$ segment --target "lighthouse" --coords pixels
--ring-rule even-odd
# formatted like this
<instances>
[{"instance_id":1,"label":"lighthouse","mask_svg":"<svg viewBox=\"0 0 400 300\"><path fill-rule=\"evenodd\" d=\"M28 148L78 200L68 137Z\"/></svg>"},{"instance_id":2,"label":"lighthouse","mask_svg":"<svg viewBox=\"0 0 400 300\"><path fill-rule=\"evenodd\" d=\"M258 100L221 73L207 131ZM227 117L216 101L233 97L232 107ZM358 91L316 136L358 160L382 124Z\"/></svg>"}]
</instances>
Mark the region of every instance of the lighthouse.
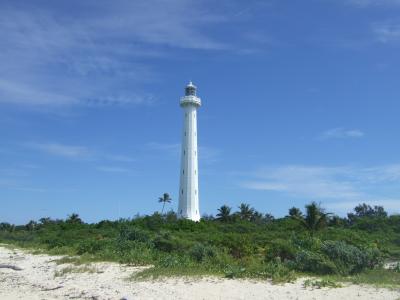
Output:
<instances>
[{"instance_id":1,"label":"lighthouse","mask_svg":"<svg viewBox=\"0 0 400 300\"><path fill-rule=\"evenodd\" d=\"M197 87L191 82L185 87L185 96L181 98L180 103L184 113L184 123L182 135L181 165L180 172L180 183L179 198L178 217L188 219L196 222L200 220L199 201L198 168L198 154L197 131L197 110L201 105L201 99L196 95Z\"/></svg>"}]
</instances>

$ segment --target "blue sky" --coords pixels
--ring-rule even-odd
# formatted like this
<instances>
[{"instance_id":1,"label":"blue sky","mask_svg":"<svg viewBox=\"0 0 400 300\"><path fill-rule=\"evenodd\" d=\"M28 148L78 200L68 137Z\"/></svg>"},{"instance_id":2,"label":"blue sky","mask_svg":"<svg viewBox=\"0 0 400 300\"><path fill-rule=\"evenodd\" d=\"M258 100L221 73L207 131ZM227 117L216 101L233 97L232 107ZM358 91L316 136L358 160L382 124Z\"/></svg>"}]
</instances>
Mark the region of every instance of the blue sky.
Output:
<instances>
[{"instance_id":1,"label":"blue sky","mask_svg":"<svg viewBox=\"0 0 400 300\"><path fill-rule=\"evenodd\" d=\"M392 213L400 213L400 83L400 0L216 1L202 0L132 1L10 1L0 0L0 221L22 223L45 216L60 218L77 211L87 222L151 213L161 208L156 199L164 192L169 192L174 200L170 208L176 209L182 117L179 100L187 81L193 80L203 101L199 114L200 202L202 213L214 213L224 203L236 208L243 201L263 212L283 216L291 206L303 207L306 202L318 201L330 211L342 215L361 202L383 206Z\"/></svg>"}]
</instances>

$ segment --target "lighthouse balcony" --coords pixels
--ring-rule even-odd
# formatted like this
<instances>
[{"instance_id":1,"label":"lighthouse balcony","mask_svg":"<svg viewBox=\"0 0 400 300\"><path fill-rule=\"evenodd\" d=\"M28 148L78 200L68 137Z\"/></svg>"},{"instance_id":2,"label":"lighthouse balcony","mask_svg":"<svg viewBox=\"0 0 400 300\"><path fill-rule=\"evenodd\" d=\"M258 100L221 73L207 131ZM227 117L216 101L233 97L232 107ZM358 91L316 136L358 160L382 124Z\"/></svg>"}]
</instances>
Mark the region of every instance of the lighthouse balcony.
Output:
<instances>
[{"instance_id":1,"label":"lighthouse balcony","mask_svg":"<svg viewBox=\"0 0 400 300\"><path fill-rule=\"evenodd\" d=\"M200 107L201 105L201 99L199 97L195 96L185 96L181 98L180 103L181 106L192 105L196 105L194 106Z\"/></svg>"}]
</instances>

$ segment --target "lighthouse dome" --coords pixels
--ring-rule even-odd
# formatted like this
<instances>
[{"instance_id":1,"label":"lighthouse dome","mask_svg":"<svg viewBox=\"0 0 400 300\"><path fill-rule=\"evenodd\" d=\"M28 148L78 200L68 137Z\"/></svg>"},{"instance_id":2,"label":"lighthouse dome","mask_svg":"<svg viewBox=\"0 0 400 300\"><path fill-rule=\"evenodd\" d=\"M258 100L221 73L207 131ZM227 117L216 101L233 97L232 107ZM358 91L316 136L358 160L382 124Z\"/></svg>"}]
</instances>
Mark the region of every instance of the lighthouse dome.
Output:
<instances>
[{"instance_id":1,"label":"lighthouse dome","mask_svg":"<svg viewBox=\"0 0 400 300\"><path fill-rule=\"evenodd\" d=\"M188 85L185 88L185 96L196 96L196 93L197 87L190 81Z\"/></svg>"}]
</instances>

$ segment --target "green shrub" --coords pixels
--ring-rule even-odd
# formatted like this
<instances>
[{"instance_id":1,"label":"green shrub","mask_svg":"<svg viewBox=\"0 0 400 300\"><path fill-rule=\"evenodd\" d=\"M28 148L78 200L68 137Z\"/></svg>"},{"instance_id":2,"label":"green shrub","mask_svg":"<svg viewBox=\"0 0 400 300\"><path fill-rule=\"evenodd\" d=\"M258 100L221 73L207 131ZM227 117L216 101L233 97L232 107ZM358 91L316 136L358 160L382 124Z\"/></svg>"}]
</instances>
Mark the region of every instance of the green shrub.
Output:
<instances>
[{"instance_id":1,"label":"green shrub","mask_svg":"<svg viewBox=\"0 0 400 300\"><path fill-rule=\"evenodd\" d=\"M319 289L324 287L333 288L339 288L343 286L339 283L335 283L337 282L328 279L316 280L310 279L308 279L304 281L303 285L306 289L308 287L315 288Z\"/></svg>"},{"instance_id":2,"label":"green shrub","mask_svg":"<svg viewBox=\"0 0 400 300\"><path fill-rule=\"evenodd\" d=\"M339 273L335 264L323 255L319 253L313 252L306 250L300 250L296 255L295 259L295 263L294 265L297 270L301 271L310 272L318 274L335 274Z\"/></svg>"},{"instance_id":3,"label":"green shrub","mask_svg":"<svg viewBox=\"0 0 400 300\"><path fill-rule=\"evenodd\" d=\"M296 235L292 235L291 239L290 237L291 242L295 248L300 249L308 250L314 252L318 252L321 246L322 241L318 238L307 235L300 235L302 236Z\"/></svg>"},{"instance_id":4,"label":"green shrub","mask_svg":"<svg viewBox=\"0 0 400 300\"><path fill-rule=\"evenodd\" d=\"M96 240L85 240L87 241L82 241L77 245L76 249L76 253L79 255L81 255L85 253L92 254L94 254L100 251L102 248L101 242Z\"/></svg>"},{"instance_id":5,"label":"green shrub","mask_svg":"<svg viewBox=\"0 0 400 300\"><path fill-rule=\"evenodd\" d=\"M254 250L254 243L251 242L249 238L243 235L231 234L225 234L224 237L222 241L222 245L228 250L229 254L233 257L237 259L241 259L252 254Z\"/></svg>"},{"instance_id":6,"label":"green shrub","mask_svg":"<svg viewBox=\"0 0 400 300\"><path fill-rule=\"evenodd\" d=\"M171 252L176 251L183 252L189 249L193 245L190 241L173 236L169 233L167 232L166 232L159 234L153 241L154 248L161 251L170 253Z\"/></svg>"},{"instance_id":7,"label":"green shrub","mask_svg":"<svg viewBox=\"0 0 400 300\"><path fill-rule=\"evenodd\" d=\"M321 250L330 260L334 262L340 274L346 275L360 272L365 269L374 267L379 264L381 256L379 250L370 248L362 250L354 246L349 245L342 241L325 241L322 245Z\"/></svg>"},{"instance_id":8,"label":"green shrub","mask_svg":"<svg viewBox=\"0 0 400 300\"><path fill-rule=\"evenodd\" d=\"M186 266L190 265L190 262L186 257L177 255L178 254L169 254L167 255L161 256L158 261L157 264L158 267L167 268L173 268Z\"/></svg>"},{"instance_id":9,"label":"green shrub","mask_svg":"<svg viewBox=\"0 0 400 300\"><path fill-rule=\"evenodd\" d=\"M278 257L283 261L288 260L292 260L295 258L297 251L293 244L289 241L281 239L277 239L279 240L274 240L270 246L266 249L266 261L270 261Z\"/></svg>"},{"instance_id":10,"label":"green shrub","mask_svg":"<svg viewBox=\"0 0 400 300\"><path fill-rule=\"evenodd\" d=\"M154 254L152 248L149 247L149 245L135 241L127 241L125 250L118 253L119 262L134 265L146 265L151 264L154 260Z\"/></svg>"},{"instance_id":11,"label":"green shrub","mask_svg":"<svg viewBox=\"0 0 400 300\"><path fill-rule=\"evenodd\" d=\"M245 277L246 273L246 268L238 266L232 265L227 265L224 270L225 277L231 279L237 278L241 278Z\"/></svg>"},{"instance_id":12,"label":"green shrub","mask_svg":"<svg viewBox=\"0 0 400 300\"><path fill-rule=\"evenodd\" d=\"M398 262L395 267L394 270L395 272L400 273L400 263Z\"/></svg>"},{"instance_id":13,"label":"green shrub","mask_svg":"<svg viewBox=\"0 0 400 300\"><path fill-rule=\"evenodd\" d=\"M149 234L143 230L139 228L135 227L131 227L123 226L120 230L119 234L119 238L131 241L145 242L145 243L150 241L151 239Z\"/></svg>"},{"instance_id":14,"label":"green shrub","mask_svg":"<svg viewBox=\"0 0 400 300\"><path fill-rule=\"evenodd\" d=\"M213 257L215 257L215 251L212 247L206 246L202 244L198 243L193 246L190 251L190 255L194 260L198 262L202 262L208 258Z\"/></svg>"},{"instance_id":15,"label":"green shrub","mask_svg":"<svg viewBox=\"0 0 400 300\"><path fill-rule=\"evenodd\" d=\"M267 263L264 269L261 274L268 278L271 278L274 283L285 282L290 282L295 281L296 277L293 271L289 268L287 264L280 262L282 261L278 258L274 260Z\"/></svg>"}]
</instances>

